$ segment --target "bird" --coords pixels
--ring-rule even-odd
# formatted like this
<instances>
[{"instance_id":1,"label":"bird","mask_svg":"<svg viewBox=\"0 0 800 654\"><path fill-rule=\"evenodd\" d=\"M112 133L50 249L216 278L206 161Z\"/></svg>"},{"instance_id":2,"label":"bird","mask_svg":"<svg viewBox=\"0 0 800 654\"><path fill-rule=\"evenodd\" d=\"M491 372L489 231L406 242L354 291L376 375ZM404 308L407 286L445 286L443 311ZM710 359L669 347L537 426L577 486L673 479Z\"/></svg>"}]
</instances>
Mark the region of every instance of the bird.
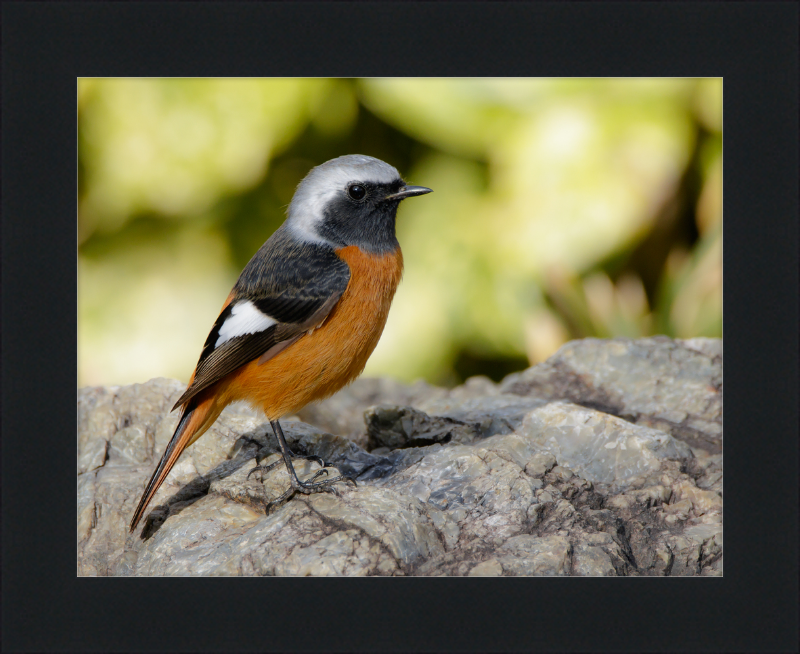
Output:
<instances>
[{"instance_id":1,"label":"bird","mask_svg":"<svg viewBox=\"0 0 800 654\"><path fill-rule=\"evenodd\" d=\"M310 402L328 397L355 379L362 372L383 331L393 297L403 274L403 257L396 235L396 215L401 200L430 193L432 188L408 185L394 167L372 156L353 154L334 158L311 169L296 188L283 223L258 250L240 274L209 333L187 387L172 409L181 411L177 427L147 485L129 524L133 533L146 508L184 450L204 434L228 404L243 400L266 415L278 443L282 461L252 469L264 472L284 462L290 478L291 488L267 505L267 509L297 493L334 492L333 483L355 481L343 475L317 482L320 475L329 473L320 457L296 455L287 445L279 420L296 412ZM306 482L299 479L292 464L293 458L312 458L324 467Z\"/></svg>"}]
</instances>

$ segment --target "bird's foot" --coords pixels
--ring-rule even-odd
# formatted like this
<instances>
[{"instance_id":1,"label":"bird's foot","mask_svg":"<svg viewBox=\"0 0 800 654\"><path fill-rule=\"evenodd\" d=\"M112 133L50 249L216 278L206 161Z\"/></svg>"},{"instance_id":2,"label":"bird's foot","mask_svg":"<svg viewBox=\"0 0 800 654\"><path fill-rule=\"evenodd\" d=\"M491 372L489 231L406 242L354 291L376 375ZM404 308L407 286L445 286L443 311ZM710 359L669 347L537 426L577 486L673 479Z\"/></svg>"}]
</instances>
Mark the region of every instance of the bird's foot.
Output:
<instances>
[{"instance_id":1,"label":"bird's foot","mask_svg":"<svg viewBox=\"0 0 800 654\"><path fill-rule=\"evenodd\" d=\"M332 467L325 462L322 458L316 455L310 454L297 454L291 451L291 456L296 459L298 458L316 462L323 468Z\"/></svg>"},{"instance_id":2,"label":"bird's foot","mask_svg":"<svg viewBox=\"0 0 800 654\"><path fill-rule=\"evenodd\" d=\"M294 495L294 489L290 488L279 497L265 504L265 512L268 516L272 508L277 506Z\"/></svg>"},{"instance_id":3,"label":"bird's foot","mask_svg":"<svg viewBox=\"0 0 800 654\"><path fill-rule=\"evenodd\" d=\"M339 482L347 482L352 483L354 487L358 487L355 479L342 475L319 482L314 482L324 471L327 475L327 469L321 469L311 478L306 483L296 478L292 478L292 489L303 494L310 494L318 492L329 492L338 495L338 490L332 485Z\"/></svg>"},{"instance_id":4,"label":"bird's foot","mask_svg":"<svg viewBox=\"0 0 800 654\"><path fill-rule=\"evenodd\" d=\"M346 476L339 476L319 482L315 481L323 474L328 475L327 467L322 460L316 457L323 467L319 470L307 481L302 481L298 478L291 461L297 456L289 449L278 420L271 420L270 424L277 440L288 472L290 476L291 487L278 498L267 504L266 509L268 514L271 507L289 498L298 492L306 495L318 492L329 492L338 495L338 490L332 485L338 482L350 482L357 486L355 480ZM311 458L309 455L301 458Z\"/></svg>"},{"instance_id":5,"label":"bird's foot","mask_svg":"<svg viewBox=\"0 0 800 654\"><path fill-rule=\"evenodd\" d=\"M284 463L284 459L282 458L268 465L258 465L248 472L247 479L249 479L251 475L257 471L260 473L261 480L263 481L265 475L274 468ZM331 466L324 461L321 457L311 454L307 455L303 454L298 454L290 451L290 456L294 459L303 459L315 462L320 465L323 470ZM263 456L256 455L256 463L258 464L272 452Z\"/></svg>"},{"instance_id":6,"label":"bird's foot","mask_svg":"<svg viewBox=\"0 0 800 654\"><path fill-rule=\"evenodd\" d=\"M324 468L319 470L308 480L304 482L294 478L291 479L292 484L290 488L277 498L267 503L265 510L268 515L270 510L284 501L290 498L296 493L308 495L318 492L325 492L334 494L339 496L339 491L332 485L339 482L348 482L352 483L354 487L358 487L355 479L342 475L320 482L314 481L324 474L328 475L328 470Z\"/></svg>"},{"instance_id":7,"label":"bird's foot","mask_svg":"<svg viewBox=\"0 0 800 654\"><path fill-rule=\"evenodd\" d=\"M258 472L260 473L261 480L263 481L265 474L284 462L282 458L268 465L258 465L249 471L247 477L248 480L253 473Z\"/></svg>"}]
</instances>

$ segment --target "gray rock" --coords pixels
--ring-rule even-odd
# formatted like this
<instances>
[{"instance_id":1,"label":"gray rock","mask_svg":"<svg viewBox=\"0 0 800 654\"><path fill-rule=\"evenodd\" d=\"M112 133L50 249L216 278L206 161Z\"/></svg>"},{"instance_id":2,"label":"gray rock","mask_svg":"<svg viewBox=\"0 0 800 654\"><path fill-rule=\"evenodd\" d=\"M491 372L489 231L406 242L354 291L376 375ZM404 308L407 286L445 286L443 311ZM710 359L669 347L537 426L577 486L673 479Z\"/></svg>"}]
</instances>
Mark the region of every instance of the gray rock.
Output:
<instances>
[{"instance_id":1,"label":"gray rock","mask_svg":"<svg viewBox=\"0 0 800 654\"><path fill-rule=\"evenodd\" d=\"M587 339L569 342L544 363L507 377L500 386L501 392L553 400L562 399L620 417L632 422L664 431L692 446L713 454L721 452L721 340L700 338L679 341L660 336L638 340L624 339L599 340Z\"/></svg>"},{"instance_id":2,"label":"gray rock","mask_svg":"<svg viewBox=\"0 0 800 654\"><path fill-rule=\"evenodd\" d=\"M553 402L531 412L527 416L520 432L530 435L539 452L552 454L558 462L591 482L624 485L627 480L642 474L659 470L662 458L678 460L694 458L691 449L684 443L661 431L636 425L607 414L564 402Z\"/></svg>"},{"instance_id":3,"label":"gray rock","mask_svg":"<svg viewBox=\"0 0 800 654\"><path fill-rule=\"evenodd\" d=\"M298 416L304 422L315 425L324 431L346 436L363 448L367 449L367 436L364 423L364 412L372 406L383 403L399 406L415 406L427 398L448 395L447 389L432 386L423 381L419 381L411 385L406 385L391 379L359 378L346 388L328 399L310 404L299 411Z\"/></svg>"},{"instance_id":4,"label":"gray rock","mask_svg":"<svg viewBox=\"0 0 800 654\"><path fill-rule=\"evenodd\" d=\"M496 392L486 396L475 397L453 392L447 396L420 402L418 407L430 414L473 425L484 437L512 432L520 426L525 416L530 410L544 405L547 401L534 397L521 397L511 394L501 394Z\"/></svg>"},{"instance_id":5,"label":"gray rock","mask_svg":"<svg viewBox=\"0 0 800 654\"><path fill-rule=\"evenodd\" d=\"M423 575L523 576L722 575L722 454L700 446L685 424L715 423L720 343L703 338L685 342L645 339L638 341L582 341L567 345L551 360L497 384L480 377L452 390L363 379L305 415L320 418L316 426L293 420L282 421L287 440L296 452L320 456L340 473L357 478L358 487L339 483L336 492L294 497L265 514L266 505L290 486L282 465L260 477L248 474L257 464L280 460L273 435L263 417L243 404L228 407L208 433L187 449L151 503L141 529L130 535L126 527L140 495L178 420L169 410L184 388L176 381L159 379L127 387L89 388L79 390L78 483L78 573L83 576ZM319 468L315 462L296 460L297 473L306 479ZM679 389L679 379L709 400L704 407ZM601 392L614 396L613 411L603 411L597 400ZM722 441L709 430L702 431L705 444ZM694 440L691 449L680 437L687 434ZM625 378L625 365L638 385ZM579 369L583 386L573 384ZM647 380L647 370L662 381Z\"/></svg>"},{"instance_id":6,"label":"gray rock","mask_svg":"<svg viewBox=\"0 0 800 654\"><path fill-rule=\"evenodd\" d=\"M430 445L434 443L463 442L470 442L481 435L480 424L468 423L448 417L432 417L412 407L400 407L392 405L381 405L365 410L364 417L367 430L369 450L381 447L392 449Z\"/></svg>"}]
</instances>

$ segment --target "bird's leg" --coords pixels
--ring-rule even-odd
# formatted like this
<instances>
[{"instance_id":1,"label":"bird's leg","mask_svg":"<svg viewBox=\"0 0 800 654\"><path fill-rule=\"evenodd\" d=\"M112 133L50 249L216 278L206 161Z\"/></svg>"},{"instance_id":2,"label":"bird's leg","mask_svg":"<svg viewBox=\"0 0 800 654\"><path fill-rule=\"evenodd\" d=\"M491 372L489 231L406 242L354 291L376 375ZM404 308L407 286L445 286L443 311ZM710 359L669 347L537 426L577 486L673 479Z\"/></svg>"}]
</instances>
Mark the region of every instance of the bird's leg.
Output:
<instances>
[{"instance_id":1,"label":"bird's leg","mask_svg":"<svg viewBox=\"0 0 800 654\"><path fill-rule=\"evenodd\" d=\"M248 480L254 472L259 472L262 479L265 474L280 465L284 464L284 459L282 458L268 465L258 465L249 471L247 478ZM330 466L319 457L315 455L299 455L290 451L290 456L293 458L300 458L317 462L323 468L317 472L321 473L328 474L326 468Z\"/></svg>"},{"instance_id":2,"label":"bird's leg","mask_svg":"<svg viewBox=\"0 0 800 654\"><path fill-rule=\"evenodd\" d=\"M278 505L285 500L290 497L296 492L294 488L291 487L276 499L266 503L265 510L268 515L272 507ZM314 482L317 478L323 474L328 474L327 469L319 469L306 483ZM329 492L336 492L334 488L329 488ZM348 478L343 479L351 481L355 484L355 481ZM330 481L336 481L335 479Z\"/></svg>"},{"instance_id":3,"label":"bird's leg","mask_svg":"<svg viewBox=\"0 0 800 654\"><path fill-rule=\"evenodd\" d=\"M314 482L323 472L327 475L327 470L323 469L316 472L314 476L307 482L303 482L298 478L291 462L292 456L287 444L279 422L276 420L270 423L277 439L288 472L290 476L291 488L278 498L268 505L267 510L269 512L269 507L278 503L291 496L296 492L307 494L318 492L330 492L337 493L336 489L331 485L338 482L351 482L355 486L357 485L354 479L344 476L339 476L320 482Z\"/></svg>"},{"instance_id":4,"label":"bird's leg","mask_svg":"<svg viewBox=\"0 0 800 654\"><path fill-rule=\"evenodd\" d=\"M283 457L282 458L268 465L258 465L249 471L247 478L248 480L252 474L256 472L260 473L262 480L265 474L273 469L278 466L284 463Z\"/></svg>"},{"instance_id":5,"label":"bird's leg","mask_svg":"<svg viewBox=\"0 0 800 654\"><path fill-rule=\"evenodd\" d=\"M269 465L258 465L251 470L247 476L248 480L252 474L258 471L260 474L262 479L265 474L285 462L282 457L280 460L276 461ZM299 454L289 450L290 457L294 459L299 458L316 462L324 469L330 466L319 456L311 454ZM268 455L264 455L264 457L259 458L258 453L256 456L256 463L260 464L260 461ZM326 470L324 474L328 474Z\"/></svg>"}]
</instances>

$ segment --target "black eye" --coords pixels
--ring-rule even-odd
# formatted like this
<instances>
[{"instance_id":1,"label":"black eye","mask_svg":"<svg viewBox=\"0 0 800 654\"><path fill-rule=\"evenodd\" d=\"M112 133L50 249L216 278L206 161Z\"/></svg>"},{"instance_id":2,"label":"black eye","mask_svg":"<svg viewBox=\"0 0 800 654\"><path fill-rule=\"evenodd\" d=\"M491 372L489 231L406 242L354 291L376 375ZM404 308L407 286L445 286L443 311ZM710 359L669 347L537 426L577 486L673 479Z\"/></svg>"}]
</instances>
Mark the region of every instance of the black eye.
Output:
<instances>
[{"instance_id":1,"label":"black eye","mask_svg":"<svg viewBox=\"0 0 800 654\"><path fill-rule=\"evenodd\" d=\"M350 198L354 200L359 201L364 199L366 195L366 190L364 186L360 184L352 184L347 187L347 192Z\"/></svg>"}]
</instances>

